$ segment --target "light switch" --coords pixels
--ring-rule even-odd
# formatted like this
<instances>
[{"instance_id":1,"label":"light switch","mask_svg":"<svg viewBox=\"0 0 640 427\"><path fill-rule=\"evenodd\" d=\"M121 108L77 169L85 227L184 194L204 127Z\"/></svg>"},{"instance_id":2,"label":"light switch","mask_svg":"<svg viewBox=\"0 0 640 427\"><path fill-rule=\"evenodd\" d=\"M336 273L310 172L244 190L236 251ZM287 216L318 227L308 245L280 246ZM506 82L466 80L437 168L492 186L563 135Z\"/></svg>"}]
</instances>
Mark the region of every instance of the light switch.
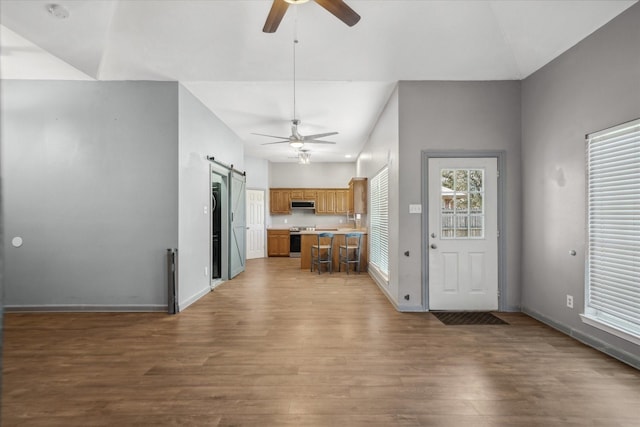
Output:
<instances>
[{"instance_id":1,"label":"light switch","mask_svg":"<svg viewBox=\"0 0 640 427\"><path fill-rule=\"evenodd\" d=\"M419 214L422 213L422 206L419 204L410 204L409 207L409 213L415 214Z\"/></svg>"}]
</instances>

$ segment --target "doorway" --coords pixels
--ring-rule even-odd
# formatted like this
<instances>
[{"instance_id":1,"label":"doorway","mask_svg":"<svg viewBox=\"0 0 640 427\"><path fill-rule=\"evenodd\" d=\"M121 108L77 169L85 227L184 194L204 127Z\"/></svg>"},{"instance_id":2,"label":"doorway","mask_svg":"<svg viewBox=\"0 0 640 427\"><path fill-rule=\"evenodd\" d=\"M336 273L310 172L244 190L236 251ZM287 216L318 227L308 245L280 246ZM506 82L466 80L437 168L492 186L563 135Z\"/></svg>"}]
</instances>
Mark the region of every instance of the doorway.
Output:
<instances>
[{"instance_id":1,"label":"doorway","mask_svg":"<svg viewBox=\"0 0 640 427\"><path fill-rule=\"evenodd\" d=\"M210 175L210 184L211 196L210 203L211 221L210 225L211 235L211 244L210 257L211 265L210 269L211 273L211 288L213 289L223 281L228 279L228 254L229 238L228 225L229 221L228 212L228 174L221 170L217 170L216 166L211 164Z\"/></svg>"},{"instance_id":2,"label":"doorway","mask_svg":"<svg viewBox=\"0 0 640 427\"><path fill-rule=\"evenodd\" d=\"M265 257L265 190L248 190L246 192L247 214L247 259L261 258Z\"/></svg>"},{"instance_id":3,"label":"doorway","mask_svg":"<svg viewBox=\"0 0 640 427\"><path fill-rule=\"evenodd\" d=\"M446 157L426 156L426 189L427 213L424 239L427 271L426 306L429 310L486 311L499 310L499 192L498 179L499 159L495 157Z\"/></svg>"}]
</instances>

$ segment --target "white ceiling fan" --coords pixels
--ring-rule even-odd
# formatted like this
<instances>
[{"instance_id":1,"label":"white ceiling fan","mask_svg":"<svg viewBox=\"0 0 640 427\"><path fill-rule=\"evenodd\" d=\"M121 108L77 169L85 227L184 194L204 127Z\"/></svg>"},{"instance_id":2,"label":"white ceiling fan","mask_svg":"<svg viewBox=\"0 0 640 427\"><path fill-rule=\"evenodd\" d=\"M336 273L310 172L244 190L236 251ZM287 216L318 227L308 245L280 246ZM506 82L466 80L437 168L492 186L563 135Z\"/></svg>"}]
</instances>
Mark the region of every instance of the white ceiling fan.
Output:
<instances>
[{"instance_id":1,"label":"white ceiling fan","mask_svg":"<svg viewBox=\"0 0 640 427\"><path fill-rule=\"evenodd\" d=\"M300 124L300 120L296 118L296 45L298 42L297 38L294 38L293 43L293 116L291 128L291 135L287 137L256 133L251 133L254 135L263 136L280 139L281 141L265 143L261 145L267 145L287 143L294 149L302 149L306 143L321 144L336 144L335 142L325 141L318 139L324 137L338 134L338 132L332 132L307 135L301 135L298 130L298 125Z\"/></svg>"},{"instance_id":2,"label":"white ceiling fan","mask_svg":"<svg viewBox=\"0 0 640 427\"><path fill-rule=\"evenodd\" d=\"M293 148L300 149L307 143L320 144L337 144L334 142L317 139L338 134L338 132L332 132L309 135L301 135L298 130L298 125L300 124L300 120L296 119L292 119L291 134L289 137L252 133L255 135L263 136L280 139L282 140L280 141L264 143L261 145L267 145L287 143Z\"/></svg>"}]
</instances>

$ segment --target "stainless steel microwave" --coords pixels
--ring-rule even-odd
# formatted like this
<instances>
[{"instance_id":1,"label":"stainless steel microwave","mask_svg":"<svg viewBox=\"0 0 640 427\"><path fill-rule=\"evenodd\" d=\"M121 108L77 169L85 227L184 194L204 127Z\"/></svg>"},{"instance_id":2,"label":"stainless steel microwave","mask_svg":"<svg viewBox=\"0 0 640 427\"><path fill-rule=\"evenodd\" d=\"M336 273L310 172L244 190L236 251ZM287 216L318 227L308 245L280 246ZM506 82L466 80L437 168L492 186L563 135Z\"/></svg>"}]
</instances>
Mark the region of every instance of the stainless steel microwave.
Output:
<instances>
[{"instance_id":1,"label":"stainless steel microwave","mask_svg":"<svg viewBox=\"0 0 640 427\"><path fill-rule=\"evenodd\" d=\"M292 200L291 203L291 209L314 210L315 210L315 201L311 200L312 201L306 200Z\"/></svg>"}]
</instances>

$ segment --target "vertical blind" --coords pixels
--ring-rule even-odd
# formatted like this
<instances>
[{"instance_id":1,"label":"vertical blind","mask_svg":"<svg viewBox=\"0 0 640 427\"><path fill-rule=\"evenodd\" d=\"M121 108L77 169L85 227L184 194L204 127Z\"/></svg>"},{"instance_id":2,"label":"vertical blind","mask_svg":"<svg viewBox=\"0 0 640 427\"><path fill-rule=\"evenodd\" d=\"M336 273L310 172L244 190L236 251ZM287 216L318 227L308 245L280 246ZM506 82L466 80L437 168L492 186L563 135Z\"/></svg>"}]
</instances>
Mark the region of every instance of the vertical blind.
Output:
<instances>
[{"instance_id":1,"label":"vertical blind","mask_svg":"<svg viewBox=\"0 0 640 427\"><path fill-rule=\"evenodd\" d=\"M388 172L388 168L384 167L371 181L370 196L370 228L369 232L370 244L370 263L374 265L383 275L388 275Z\"/></svg>"},{"instance_id":2,"label":"vertical blind","mask_svg":"<svg viewBox=\"0 0 640 427\"><path fill-rule=\"evenodd\" d=\"M640 337L640 119L592 134L587 135L588 225L588 247L585 315L591 318L636 337Z\"/></svg>"}]
</instances>

